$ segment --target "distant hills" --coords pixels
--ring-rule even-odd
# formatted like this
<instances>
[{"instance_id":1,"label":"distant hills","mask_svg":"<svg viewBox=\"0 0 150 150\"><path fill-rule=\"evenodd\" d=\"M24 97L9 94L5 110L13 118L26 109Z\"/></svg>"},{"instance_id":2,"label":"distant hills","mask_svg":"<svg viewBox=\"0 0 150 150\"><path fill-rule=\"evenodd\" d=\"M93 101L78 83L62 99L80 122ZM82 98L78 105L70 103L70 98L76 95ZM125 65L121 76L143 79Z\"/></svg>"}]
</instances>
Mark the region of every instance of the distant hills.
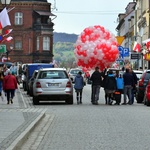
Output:
<instances>
[{"instance_id":1,"label":"distant hills","mask_svg":"<svg viewBox=\"0 0 150 150\"><path fill-rule=\"evenodd\" d=\"M78 37L78 35L77 34L73 34L61 33L54 32L53 41L54 43L61 42L66 42L75 43Z\"/></svg>"}]
</instances>

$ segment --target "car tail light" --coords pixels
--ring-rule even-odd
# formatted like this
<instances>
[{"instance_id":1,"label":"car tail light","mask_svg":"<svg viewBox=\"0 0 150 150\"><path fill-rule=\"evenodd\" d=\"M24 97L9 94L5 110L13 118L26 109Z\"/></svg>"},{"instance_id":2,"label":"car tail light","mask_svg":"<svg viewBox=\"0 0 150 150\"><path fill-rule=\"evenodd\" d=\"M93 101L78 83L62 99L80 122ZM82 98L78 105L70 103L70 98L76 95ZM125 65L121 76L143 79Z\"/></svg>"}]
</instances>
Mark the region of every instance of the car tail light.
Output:
<instances>
[{"instance_id":1,"label":"car tail light","mask_svg":"<svg viewBox=\"0 0 150 150\"><path fill-rule=\"evenodd\" d=\"M146 73L145 73L141 79L140 79L138 83L139 85L140 86L144 86L144 80Z\"/></svg>"},{"instance_id":2,"label":"car tail light","mask_svg":"<svg viewBox=\"0 0 150 150\"><path fill-rule=\"evenodd\" d=\"M36 88L41 88L41 86L40 82L36 82Z\"/></svg>"},{"instance_id":3,"label":"car tail light","mask_svg":"<svg viewBox=\"0 0 150 150\"><path fill-rule=\"evenodd\" d=\"M67 88L71 88L71 82L69 80L66 85Z\"/></svg>"},{"instance_id":4,"label":"car tail light","mask_svg":"<svg viewBox=\"0 0 150 150\"><path fill-rule=\"evenodd\" d=\"M149 94L150 91L150 85L147 85L146 90Z\"/></svg>"}]
</instances>

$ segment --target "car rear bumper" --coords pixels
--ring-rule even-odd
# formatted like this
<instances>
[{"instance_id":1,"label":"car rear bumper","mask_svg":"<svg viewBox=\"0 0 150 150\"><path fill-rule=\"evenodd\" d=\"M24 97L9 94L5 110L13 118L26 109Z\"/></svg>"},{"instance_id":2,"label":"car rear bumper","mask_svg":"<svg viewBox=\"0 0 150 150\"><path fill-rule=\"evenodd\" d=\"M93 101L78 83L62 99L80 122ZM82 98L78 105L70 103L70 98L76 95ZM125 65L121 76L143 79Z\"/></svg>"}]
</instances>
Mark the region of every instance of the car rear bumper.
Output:
<instances>
[{"instance_id":1,"label":"car rear bumper","mask_svg":"<svg viewBox=\"0 0 150 150\"><path fill-rule=\"evenodd\" d=\"M65 95L37 95L35 96L38 100L43 101L55 100L56 101L63 101L71 97L72 96L74 95L67 94Z\"/></svg>"}]
</instances>

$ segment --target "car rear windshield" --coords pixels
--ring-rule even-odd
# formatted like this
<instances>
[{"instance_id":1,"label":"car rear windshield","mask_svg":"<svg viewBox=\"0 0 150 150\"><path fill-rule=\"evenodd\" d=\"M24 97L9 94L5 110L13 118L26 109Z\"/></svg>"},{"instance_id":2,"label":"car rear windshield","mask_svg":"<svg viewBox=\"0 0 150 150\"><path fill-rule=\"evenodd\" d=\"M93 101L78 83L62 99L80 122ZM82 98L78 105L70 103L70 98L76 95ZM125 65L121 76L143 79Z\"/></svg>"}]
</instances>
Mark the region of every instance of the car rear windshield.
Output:
<instances>
[{"instance_id":1,"label":"car rear windshield","mask_svg":"<svg viewBox=\"0 0 150 150\"><path fill-rule=\"evenodd\" d=\"M66 73L64 72L66 71L58 71L52 70L54 71L50 70L52 71L41 71L38 77L38 79L64 79L68 78Z\"/></svg>"},{"instance_id":2,"label":"car rear windshield","mask_svg":"<svg viewBox=\"0 0 150 150\"><path fill-rule=\"evenodd\" d=\"M79 71L81 71L83 75L83 71L81 70L71 70L70 73L76 75L77 75Z\"/></svg>"},{"instance_id":3,"label":"car rear windshield","mask_svg":"<svg viewBox=\"0 0 150 150\"><path fill-rule=\"evenodd\" d=\"M148 73L146 73L145 78L147 80L149 80L150 78L150 72Z\"/></svg>"}]
</instances>

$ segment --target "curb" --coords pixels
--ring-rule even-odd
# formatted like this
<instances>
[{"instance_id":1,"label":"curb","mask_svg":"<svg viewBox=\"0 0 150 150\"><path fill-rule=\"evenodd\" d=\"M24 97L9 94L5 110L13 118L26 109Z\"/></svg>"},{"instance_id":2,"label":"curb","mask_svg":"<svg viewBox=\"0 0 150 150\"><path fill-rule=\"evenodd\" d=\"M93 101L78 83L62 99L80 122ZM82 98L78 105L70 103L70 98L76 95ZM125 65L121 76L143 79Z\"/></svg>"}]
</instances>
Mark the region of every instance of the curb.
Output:
<instances>
[{"instance_id":1,"label":"curb","mask_svg":"<svg viewBox=\"0 0 150 150\"><path fill-rule=\"evenodd\" d=\"M18 150L24 142L25 140L26 142L26 140L30 134L33 130L38 124L45 116L45 111L47 110L43 110L37 118L23 131L14 141L6 150Z\"/></svg>"}]
</instances>

